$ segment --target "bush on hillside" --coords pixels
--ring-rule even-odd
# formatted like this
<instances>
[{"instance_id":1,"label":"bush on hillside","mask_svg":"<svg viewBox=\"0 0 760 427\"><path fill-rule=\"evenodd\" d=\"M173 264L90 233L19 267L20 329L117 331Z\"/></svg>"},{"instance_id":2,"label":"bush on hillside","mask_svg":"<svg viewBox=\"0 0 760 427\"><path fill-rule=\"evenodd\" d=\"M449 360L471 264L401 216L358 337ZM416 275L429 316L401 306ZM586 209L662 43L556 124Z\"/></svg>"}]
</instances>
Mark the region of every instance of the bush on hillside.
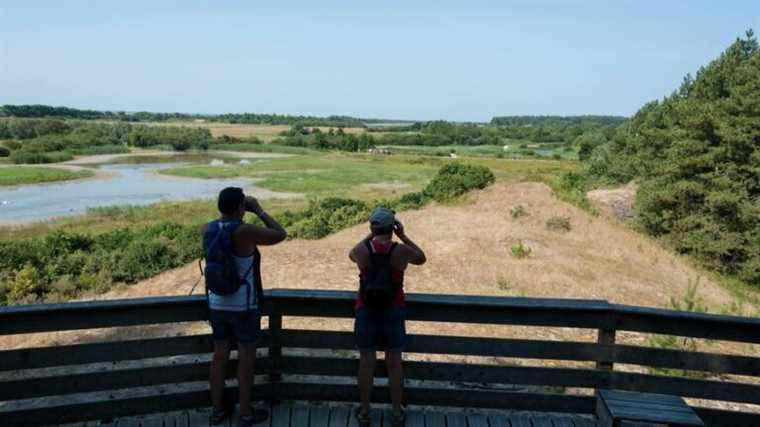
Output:
<instances>
[{"instance_id":1,"label":"bush on hillside","mask_svg":"<svg viewBox=\"0 0 760 427\"><path fill-rule=\"evenodd\" d=\"M141 230L122 228L95 236L57 230L44 237L0 242L0 251L4 256L0 258L0 293L7 303L31 302L45 300L50 296L63 297L72 292L72 287L79 291L101 291L106 289L114 282L132 283L152 276L160 272L183 265L201 255L197 226L186 226L171 222L162 222Z\"/></svg>"},{"instance_id":2,"label":"bush on hillside","mask_svg":"<svg viewBox=\"0 0 760 427\"><path fill-rule=\"evenodd\" d=\"M367 203L357 200L341 198L328 198L311 201L307 209L297 214L286 214L287 227L290 236L294 238L315 239L324 237L338 230L366 221L371 209Z\"/></svg>"},{"instance_id":3,"label":"bush on hillside","mask_svg":"<svg viewBox=\"0 0 760 427\"><path fill-rule=\"evenodd\" d=\"M486 167L455 162L447 164L440 168L438 172L431 182L423 189L423 194L437 201L445 201L461 195L471 190L478 189L482 189L496 182L493 173Z\"/></svg>"},{"instance_id":4,"label":"bush on hillside","mask_svg":"<svg viewBox=\"0 0 760 427\"><path fill-rule=\"evenodd\" d=\"M7 148L3 146L0 146L0 157L7 157L10 155L11 151Z\"/></svg>"},{"instance_id":5,"label":"bush on hillside","mask_svg":"<svg viewBox=\"0 0 760 427\"><path fill-rule=\"evenodd\" d=\"M760 286L760 178L760 47L752 32L748 31L746 38L738 39L716 60L699 70L695 79L688 74L679 89L661 102L651 102L642 107L630 121L621 127L611 141L594 149L589 158L588 175L592 179L608 182L625 182L636 179L640 184L635 203L638 222L649 234L661 237L679 252L692 255L710 268L723 273L736 275L746 282Z\"/></svg>"}]
</instances>

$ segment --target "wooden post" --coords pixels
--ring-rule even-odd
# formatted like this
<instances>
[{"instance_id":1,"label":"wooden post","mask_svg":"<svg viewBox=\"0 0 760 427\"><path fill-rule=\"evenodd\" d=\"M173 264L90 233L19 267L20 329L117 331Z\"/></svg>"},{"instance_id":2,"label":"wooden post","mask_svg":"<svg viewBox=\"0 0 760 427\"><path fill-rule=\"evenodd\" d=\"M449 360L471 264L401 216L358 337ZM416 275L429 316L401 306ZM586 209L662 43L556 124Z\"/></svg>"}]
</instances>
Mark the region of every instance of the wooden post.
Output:
<instances>
[{"instance_id":1,"label":"wooden post","mask_svg":"<svg viewBox=\"0 0 760 427\"><path fill-rule=\"evenodd\" d=\"M615 345L616 329L599 329L598 334L597 343L601 345ZM598 370L612 371L614 369L614 365L612 361L603 361L595 363Z\"/></svg>"},{"instance_id":2,"label":"wooden post","mask_svg":"<svg viewBox=\"0 0 760 427\"><path fill-rule=\"evenodd\" d=\"M274 309L269 316L269 329L271 337L269 352L269 356L271 363L271 369L269 375L269 379L272 389L272 401L276 402L278 398L277 393L277 384L282 380L281 365L282 352L281 343L282 321L282 315Z\"/></svg>"}]
</instances>

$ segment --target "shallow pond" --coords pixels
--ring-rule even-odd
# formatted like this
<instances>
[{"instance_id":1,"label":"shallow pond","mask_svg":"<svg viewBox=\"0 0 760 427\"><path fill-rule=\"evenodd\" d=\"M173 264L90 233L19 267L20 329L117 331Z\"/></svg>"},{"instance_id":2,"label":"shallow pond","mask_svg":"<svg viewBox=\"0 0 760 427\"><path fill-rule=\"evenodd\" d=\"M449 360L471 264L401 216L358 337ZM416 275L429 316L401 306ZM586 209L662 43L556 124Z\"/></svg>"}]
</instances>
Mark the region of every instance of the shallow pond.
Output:
<instances>
[{"instance_id":1,"label":"shallow pond","mask_svg":"<svg viewBox=\"0 0 760 427\"><path fill-rule=\"evenodd\" d=\"M227 186L250 187L251 179L199 179L169 176L157 174L158 170L184 164L176 162L169 163L141 163L133 164L125 163L100 165L98 169L108 175L104 177L66 182L28 185L0 189L0 222L11 223L39 220L83 213L89 208L119 205L146 205L162 201L172 201L214 197L220 189Z\"/></svg>"}]
</instances>

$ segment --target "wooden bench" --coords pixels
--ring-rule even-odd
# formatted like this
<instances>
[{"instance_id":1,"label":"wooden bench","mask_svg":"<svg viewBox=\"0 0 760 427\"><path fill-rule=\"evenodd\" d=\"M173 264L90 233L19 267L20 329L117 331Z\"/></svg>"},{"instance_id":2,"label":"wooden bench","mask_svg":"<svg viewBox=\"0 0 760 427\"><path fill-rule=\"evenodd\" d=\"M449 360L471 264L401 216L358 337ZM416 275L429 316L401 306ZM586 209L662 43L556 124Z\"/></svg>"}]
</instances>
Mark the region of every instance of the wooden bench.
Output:
<instances>
[{"instance_id":1,"label":"wooden bench","mask_svg":"<svg viewBox=\"0 0 760 427\"><path fill-rule=\"evenodd\" d=\"M596 410L599 421L599 426L609 427L691 426L704 426L703 422L681 397L668 395L610 390L599 390L597 396L597 405Z\"/></svg>"}]
</instances>

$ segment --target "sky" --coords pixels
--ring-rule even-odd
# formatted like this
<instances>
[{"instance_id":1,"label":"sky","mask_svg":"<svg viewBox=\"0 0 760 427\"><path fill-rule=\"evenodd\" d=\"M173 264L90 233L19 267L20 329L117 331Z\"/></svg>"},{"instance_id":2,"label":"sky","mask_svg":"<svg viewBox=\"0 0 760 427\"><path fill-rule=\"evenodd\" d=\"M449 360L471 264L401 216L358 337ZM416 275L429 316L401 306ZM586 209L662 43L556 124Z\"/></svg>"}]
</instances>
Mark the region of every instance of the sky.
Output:
<instances>
[{"instance_id":1,"label":"sky","mask_svg":"<svg viewBox=\"0 0 760 427\"><path fill-rule=\"evenodd\" d=\"M591 114L632 115L647 101L661 98L676 89L687 72L693 74L751 27L760 33L760 1L640 0L586 1L409 1L191 1L84 1L0 0L0 104L43 104L102 110L207 113L239 112L326 115L424 120L486 121L501 115Z\"/></svg>"}]
</instances>

